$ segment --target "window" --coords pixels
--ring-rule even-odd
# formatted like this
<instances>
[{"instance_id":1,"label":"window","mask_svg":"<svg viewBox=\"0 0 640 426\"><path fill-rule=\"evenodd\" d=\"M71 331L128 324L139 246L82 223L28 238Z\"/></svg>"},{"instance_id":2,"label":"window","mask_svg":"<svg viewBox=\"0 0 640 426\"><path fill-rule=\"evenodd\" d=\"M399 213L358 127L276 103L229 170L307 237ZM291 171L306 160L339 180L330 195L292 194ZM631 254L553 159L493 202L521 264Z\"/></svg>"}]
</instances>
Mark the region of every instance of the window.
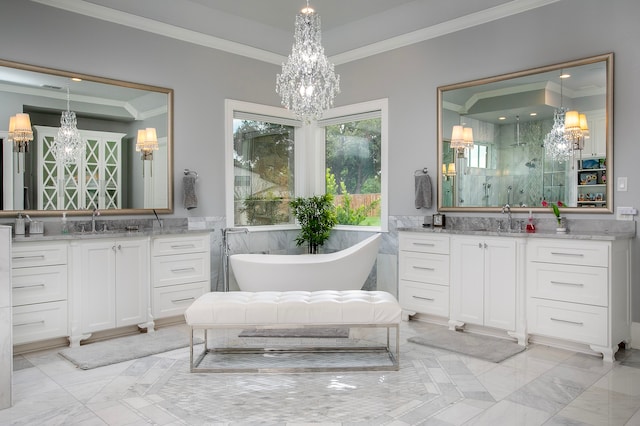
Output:
<instances>
[{"instance_id":1,"label":"window","mask_svg":"<svg viewBox=\"0 0 640 426\"><path fill-rule=\"evenodd\" d=\"M290 227L295 224L288 203L293 197L317 195L328 191L334 194L340 223L339 227L387 231L387 196L386 160L387 147L386 124L386 100L370 102L328 110L323 120L305 127L286 109L227 100L226 109L226 181L234 184L226 187L227 226L249 226Z\"/></svg>"},{"instance_id":2,"label":"window","mask_svg":"<svg viewBox=\"0 0 640 426\"><path fill-rule=\"evenodd\" d=\"M383 100L354 105L328 111L323 119L318 122L318 128L324 147L325 192L334 194L339 226L358 227L370 227L382 230L387 230L386 167L387 140L386 129L386 111L387 101Z\"/></svg>"}]
</instances>

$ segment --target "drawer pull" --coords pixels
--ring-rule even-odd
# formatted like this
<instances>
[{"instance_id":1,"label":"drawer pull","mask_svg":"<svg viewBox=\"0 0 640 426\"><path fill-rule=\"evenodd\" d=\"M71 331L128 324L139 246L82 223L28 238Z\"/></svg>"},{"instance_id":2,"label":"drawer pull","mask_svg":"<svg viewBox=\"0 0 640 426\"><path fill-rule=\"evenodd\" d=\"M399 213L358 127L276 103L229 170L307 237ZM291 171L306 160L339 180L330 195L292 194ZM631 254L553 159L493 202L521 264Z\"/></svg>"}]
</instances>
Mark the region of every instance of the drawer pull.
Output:
<instances>
[{"instance_id":1,"label":"drawer pull","mask_svg":"<svg viewBox=\"0 0 640 426\"><path fill-rule=\"evenodd\" d=\"M45 287L45 284L43 283L37 283L39 284L26 285L18 286L14 286L13 289L24 289L38 287Z\"/></svg>"},{"instance_id":2,"label":"drawer pull","mask_svg":"<svg viewBox=\"0 0 640 426\"><path fill-rule=\"evenodd\" d=\"M190 301L195 300L195 297L188 297L190 298L174 299L170 301L173 303L178 303Z\"/></svg>"},{"instance_id":3,"label":"drawer pull","mask_svg":"<svg viewBox=\"0 0 640 426\"><path fill-rule=\"evenodd\" d=\"M414 242L413 245L420 246L425 246L432 247L436 245L433 243L424 243Z\"/></svg>"},{"instance_id":4,"label":"drawer pull","mask_svg":"<svg viewBox=\"0 0 640 426\"><path fill-rule=\"evenodd\" d=\"M581 326L585 324L583 322L579 322L567 320L550 317L551 321L561 322Z\"/></svg>"},{"instance_id":5,"label":"drawer pull","mask_svg":"<svg viewBox=\"0 0 640 426\"><path fill-rule=\"evenodd\" d=\"M180 268L172 269L171 272L186 272L195 271L195 268L193 267L190 267L186 268Z\"/></svg>"},{"instance_id":6,"label":"drawer pull","mask_svg":"<svg viewBox=\"0 0 640 426\"><path fill-rule=\"evenodd\" d=\"M421 270L425 270L434 271L435 269L436 268L429 267L415 266L414 264L413 268L416 269Z\"/></svg>"},{"instance_id":7,"label":"drawer pull","mask_svg":"<svg viewBox=\"0 0 640 426\"><path fill-rule=\"evenodd\" d=\"M584 257L584 254L580 253L576 253L558 252L551 252L552 255L562 256L579 257Z\"/></svg>"},{"instance_id":8,"label":"drawer pull","mask_svg":"<svg viewBox=\"0 0 640 426\"><path fill-rule=\"evenodd\" d=\"M43 320L37 320L39 321L34 321L30 322L15 324L12 326L16 327L27 326L32 325L43 324L46 322Z\"/></svg>"},{"instance_id":9,"label":"drawer pull","mask_svg":"<svg viewBox=\"0 0 640 426\"><path fill-rule=\"evenodd\" d=\"M26 256L13 256L13 260L35 259L45 259L45 255L30 255Z\"/></svg>"},{"instance_id":10,"label":"drawer pull","mask_svg":"<svg viewBox=\"0 0 640 426\"><path fill-rule=\"evenodd\" d=\"M428 298L428 297L415 296L416 295L412 296L413 298L421 300L433 301L436 299L432 298Z\"/></svg>"},{"instance_id":11,"label":"drawer pull","mask_svg":"<svg viewBox=\"0 0 640 426\"><path fill-rule=\"evenodd\" d=\"M551 284L560 285L571 286L580 287L584 287L584 284L582 283L561 282L557 281L550 281Z\"/></svg>"},{"instance_id":12,"label":"drawer pull","mask_svg":"<svg viewBox=\"0 0 640 426\"><path fill-rule=\"evenodd\" d=\"M174 245L169 246L173 249L178 249L191 248L195 248L197 247L193 244L177 244L175 245Z\"/></svg>"}]
</instances>

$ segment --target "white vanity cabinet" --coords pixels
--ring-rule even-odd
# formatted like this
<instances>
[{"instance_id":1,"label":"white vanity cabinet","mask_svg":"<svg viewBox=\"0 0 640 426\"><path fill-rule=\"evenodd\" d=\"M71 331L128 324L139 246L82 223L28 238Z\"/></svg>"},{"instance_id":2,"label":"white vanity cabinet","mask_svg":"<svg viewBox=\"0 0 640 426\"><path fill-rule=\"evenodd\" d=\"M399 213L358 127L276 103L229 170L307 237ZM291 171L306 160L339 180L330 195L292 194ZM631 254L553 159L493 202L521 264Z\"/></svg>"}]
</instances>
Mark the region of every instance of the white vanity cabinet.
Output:
<instances>
[{"instance_id":1,"label":"white vanity cabinet","mask_svg":"<svg viewBox=\"0 0 640 426\"><path fill-rule=\"evenodd\" d=\"M186 309L196 298L210 290L210 233L195 234L164 236L152 238L152 314L155 319L183 315Z\"/></svg>"},{"instance_id":2,"label":"white vanity cabinet","mask_svg":"<svg viewBox=\"0 0 640 426\"><path fill-rule=\"evenodd\" d=\"M136 325L153 330L153 323L149 318L149 238L128 237L120 239L100 239L72 242L72 250L74 261L74 293L77 297L76 311L79 315L80 339L88 338L92 332L132 325ZM74 336L73 346L78 338Z\"/></svg>"},{"instance_id":3,"label":"white vanity cabinet","mask_svg":"<svg viewBox=\"0 0 640 426\"><path fill-rule=\"evenodd\" d=\"M613 361L620 342L630 342L630 240L598 241L541 239L529 241L527 256L527 320L529 333L588 345L592 350L602 353L605 360Z\"/></svg>"},{"instance_id":4,"label":"white vanity cabinet","mask_svg":"<svg viewBox=\"0 0 640 426\"><path fill-rule=\"evenodd\" d=\"M13 344L23 344L43 340L68 336L68 319L67 244L63 242L48 242L28 243L24 242L12 244L12 294L13 316Z\"/></svg>"},{"instance_id":5,"label":"white vanity cabinet","mask_svg":"<svg viewBox=\"0 0 640 426\"><path fill-rule=\"evenodd\" d=\"M518 256L519 240L514 237L494 237L459 235L452 235L451 240L451 256L453 260L451 271L451 312L449 324L451 330L466 324L472 324L510 331L516 331L516 318L518 302Z\"/></svg>"},{"instance_id":6,"label":"white vanity cabinet","mask_svg":"<svg viewBox=\"0 0 640 426\"><path fill-rule=\"evenodd\" d=\"M405 320L416 313L433 315L448 318L449 314L449 284L450 236L424 232L399 232L399 301L403 311L403 316Z\"/></svg>"}]
</instances>

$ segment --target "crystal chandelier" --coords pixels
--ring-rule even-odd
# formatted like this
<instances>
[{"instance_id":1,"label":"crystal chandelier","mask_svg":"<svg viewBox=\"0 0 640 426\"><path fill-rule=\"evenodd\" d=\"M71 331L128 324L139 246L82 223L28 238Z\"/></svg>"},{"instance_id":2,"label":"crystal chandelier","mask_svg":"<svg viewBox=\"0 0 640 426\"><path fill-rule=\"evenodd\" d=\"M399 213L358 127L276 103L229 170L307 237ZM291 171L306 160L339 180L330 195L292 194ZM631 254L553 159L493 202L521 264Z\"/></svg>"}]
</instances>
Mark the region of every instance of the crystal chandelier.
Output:
<instances>
[{"instance_id":1,"label":"crystal chandelier","mask_svg":"<svg viewBox=\"0 0 640 426\"><path fill-rule=\"evenodd\" d=\"M69 105L70 101L69 90L67 87L67 110L62 112L61 119L61 125L55 138L52 145L51 150L56 160L62 164L68 164L77 163L84 152L85 146L84 142L77 128L77 121L75 112L70 111Z\"/></svg>"},{"instance_id":2,"label":"crystal chandelier","mask_svg":"<svg viewBox=\"0 0 640 426\"><path fill-rule=\"evenodd\" d=\"M334 97L339 91L339 75L334 74L334 66L325 56L321 41L320 18L309 5L307 0L307 7L296 15L295 25L294 42L291 53L288 57L287 62L282 64L282 73L277 75L276 82L276 92L282 97L282 104L288 109L293 111L297 117L307 123L321 117L323 112L332 106Z\"/></svg>"},{"instance_id":3,"label":"crystal chandelier","mask_svg":"<svg viewBox=\"0 0 640 426\"><path fill-rule=\"evenodd\" d=\"M554 111L554 121L551 131L545 136L544 145L546 155L553 160L560 162L567 160L572 155L572 145L565 136L565 114L568 109L561 107Z\"/></svg>"}]
</instances>

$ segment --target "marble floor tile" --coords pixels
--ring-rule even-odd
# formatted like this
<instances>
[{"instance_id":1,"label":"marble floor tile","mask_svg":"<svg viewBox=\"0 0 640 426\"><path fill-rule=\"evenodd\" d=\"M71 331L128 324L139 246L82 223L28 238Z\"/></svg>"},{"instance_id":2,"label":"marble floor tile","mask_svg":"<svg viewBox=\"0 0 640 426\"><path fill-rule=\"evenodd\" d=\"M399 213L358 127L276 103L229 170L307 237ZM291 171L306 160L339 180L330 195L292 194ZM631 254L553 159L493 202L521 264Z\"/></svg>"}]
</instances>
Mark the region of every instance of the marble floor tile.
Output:
<instances>
[{"instance_id":1,"label":"marble floor tile","mask_svg":"<svg viewBox=\"0 0 640 426\"><path fill-rule=\"evenodd\" d=\"M410 321L401 324L400 371L274 374L210 374L189 372L189 349L185 348L90 370L80 370L58 355L58 350L42 351L18 356L14 373L14 406L0 411L0 425L213 425L228 426L261 424L286 426L303 425L383 425L387 426L432 425L436 426L469 425L505 426L518 425L620 425L631 426L640 425L640 369L633 366L636 354L631 350L623 351L613 364L604 362L601 358L535 344L530 345L527 350L500 363L493 363L459 354L410 343L405 339L443 326ZM363 332L361 338L377 337Z\"/></svg>"}]
</instances>

